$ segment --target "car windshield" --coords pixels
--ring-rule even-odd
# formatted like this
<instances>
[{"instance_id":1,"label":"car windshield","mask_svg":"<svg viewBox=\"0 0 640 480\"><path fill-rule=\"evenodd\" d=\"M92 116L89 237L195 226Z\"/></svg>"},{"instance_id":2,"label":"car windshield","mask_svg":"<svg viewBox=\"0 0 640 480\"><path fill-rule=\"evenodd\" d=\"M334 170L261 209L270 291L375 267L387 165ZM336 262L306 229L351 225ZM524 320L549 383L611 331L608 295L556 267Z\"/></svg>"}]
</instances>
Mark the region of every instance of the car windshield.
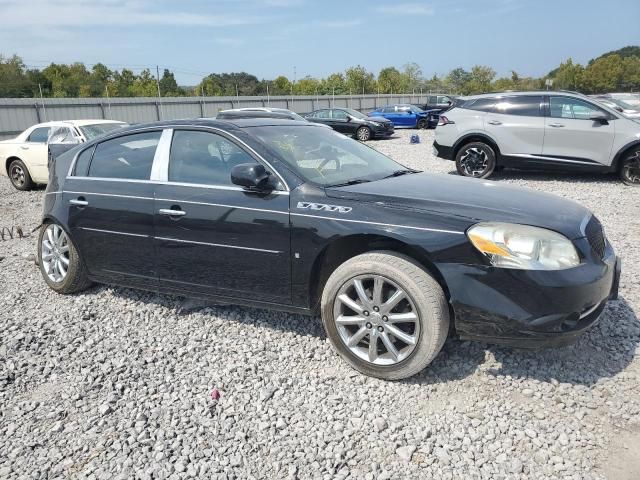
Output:
<instances>
[{"instance_id":1,"label":"car windshield","mask_svg":"<svg viewBox=\"0 0 640 480\"><path fill-rule=\"evenodd\" d=\"M420 113L424 112L424 110L414 105L411 105L410 107L412 112L415 113Z\"/></svg>"},{"instance_id":2,"label":"car windshield","mask_svg":"<svg viewBox=\"0 0 640 480\"><path fill-rule=\"evenodd\" d=\"M308 181L325 187L346 185L377 180L402 173L412 172L374 149L330 129L300 126L264 126L248 128L248 130L282 158L292 170Z\"/></svg>"},{"instance_id":3,"label":"car windshield","mask_svg":"<svg viewBox=\"0 0 640 480\"><path fill-rule=\"evenodd\" d=\"M125 123L102 123L100 124L85 125L78 127L81 130L87 141L90 141L98 137L114 130L126 127L128 125Z\"/></svg>"},{"instance_id":4,"label":"car windshield","mask_svg":"<svg viewBox=\"0 0 640 480\"><path fill-rule=\"evenodd\" d=\"M632 110L636 109L636 107L628 103L618 99L613 98L609 98L606 100L612 103L613 103L626 110Z\"/></svg>"},{"instance_id":5,"label":"car windshield","mask_svg":"<svg viewBox=\"0 0 640 480\"><path fill-rule=\"evenodd\" d=\"M342 109L350 115L356 118L361 119L365 119L368 117L367 116L360 112L354 109L346 108L347 109Z\"/></svg>"}]
</instances>

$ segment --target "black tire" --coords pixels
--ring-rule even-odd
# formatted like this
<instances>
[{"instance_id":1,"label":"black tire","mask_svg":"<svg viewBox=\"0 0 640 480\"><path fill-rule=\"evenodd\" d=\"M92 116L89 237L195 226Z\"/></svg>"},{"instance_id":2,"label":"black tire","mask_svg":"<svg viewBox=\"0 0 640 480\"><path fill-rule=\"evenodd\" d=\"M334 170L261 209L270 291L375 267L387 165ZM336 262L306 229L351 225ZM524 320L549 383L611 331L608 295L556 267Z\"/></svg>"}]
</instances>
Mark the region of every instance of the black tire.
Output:
<instances>
[{"instance_id":1,"label":"black tire","mask_svg":"<svg viewBox=\"0 0 640 480\"><path fill-rule=\"evenodd\" d=\"M38 264L44 279L48 286L56 292L62 294L73 294L84 290L91 286L92 282L88 279L86 267L81 259L71 238L65 230L67 241L69 248L69 263L66 275L61 281L53 281L46 272L42 256L43 251L42 244L47 228L54 223L48 223L41 226L38 241Z\"/></svg>"},{"instance_id":2,"label":"black tire","mask_svg":"<svg viewBox=\"0 0 640 480\"><path fill-rule=\"evenodd\" d=\"M424 118L421 118L417 123L417 128L420 129L427 129L428 127L428 120Z\"/></svg>"},{"instance_id":3,"label":"black tire","mask_svg":"<svg viewBox=\"0 0 640 480\"><path fill-rule=\"evenodd\" d=\"M322 320L326 333L334 348L353 368L366 375L387 380L396 380L413 376L430 364L440 351L446 339L449 329L449 310L445 295L440 285L416 262L407 256L390 251L376 251L356 256L339 266L330 276L324 288L321 303ZM390 365L379 365L361 358L349 348L341 336L335 320L336 305L341 292L354 281L368 275L384 278L398 286L411 301L418 319L413 333L417 338L406 357ZM386 347L382 340L378 343L378 335L385 335L374 332L377 348ZM384 300L381 294L381 308L389 299ZM367 329L377 329L367 322ZM371 288L371 302L375 295ZM379 317L385 311L380 309ZM366 344L370 344L371 334ZM389 290L386 295L393 296ZM388 312L389 318L394 314ZM365 311L362 315L370 313ZM353 328L364 328L357 326Z\"/></svg>"},{"instance_id":4,"label":"black tire","mask_svg":"<svg viewBox=\"0 0 640 480\"><path fill-rule=\"evenodd\" d=\"M366 126L362 126L357 129L356 133L356 137L359 141L364 142L370 140L372 137L372 132L370 128Z\"/></svg>"},{"instance_id":5,"label":"black tire","mask_svg":"<svg viewBox=\"0 0 640 480\"><path fill-rule=\"evenodd\" d=\"M459 149L455 157L456 169L460 175L475 178L487 178L492 174L496 166L496 158L494 150L488 145L482 142L472 142L464 145Z\"/></svg>"},{"instance_id":6,"label":"black tire","mask_svg":"<svg viewBox=\"0 0 640 480\"><path fill-rule=\"evenodd\" d=\"M19 159L14 159L9 164L7 171L10 180L15 189L22 191L27 191L33 189L35 185L25 164Z\"/></svg>"},{"instance_id":7,"label":"black tire","mask_svg":"<svg viewBox=\"0 0 640 480\"><path fill-rule=\"evenodd\" d=\"M631 186L640 186L640 149L636 149L626 154L620 165L619 174L620 178L624 184Z\"/></svg>"}]
</instances>

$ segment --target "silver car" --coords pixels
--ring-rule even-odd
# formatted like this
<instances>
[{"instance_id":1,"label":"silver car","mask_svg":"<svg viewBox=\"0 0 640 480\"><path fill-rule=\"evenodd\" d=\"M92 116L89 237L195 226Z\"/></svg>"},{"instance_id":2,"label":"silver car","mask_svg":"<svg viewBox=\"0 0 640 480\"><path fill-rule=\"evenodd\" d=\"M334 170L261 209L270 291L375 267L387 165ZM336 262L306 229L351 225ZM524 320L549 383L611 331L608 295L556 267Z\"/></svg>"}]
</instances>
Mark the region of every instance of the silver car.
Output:
<instances>
[{"instance_id":1,"label":"silver car","mask_svg":"<svg viewBox=\"0 0 640 480\"><path fill-rule=\"evenodd\" d=\"M434 149L439 157L455 161L458 174L485 179L497 169L507 168L546 170L573 170L599 172L617 172L625 183L640 186L640 122L627 118L622 114L583 95L570 92L535 91L486 94L469 97L441 116L435 135Z\"/></svg>"}]
</instances>

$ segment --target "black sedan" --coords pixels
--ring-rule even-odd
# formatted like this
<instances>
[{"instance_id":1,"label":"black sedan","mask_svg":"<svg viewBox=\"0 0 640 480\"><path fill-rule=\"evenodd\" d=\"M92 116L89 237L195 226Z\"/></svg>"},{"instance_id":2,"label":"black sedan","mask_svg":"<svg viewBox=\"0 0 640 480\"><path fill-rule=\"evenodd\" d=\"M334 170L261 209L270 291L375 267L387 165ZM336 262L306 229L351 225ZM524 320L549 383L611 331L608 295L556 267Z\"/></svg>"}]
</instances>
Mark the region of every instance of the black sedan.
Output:
<instances>
[{"instance_id":1,"label":"black sedan","mask_svg":"<svg viewBox=\"0 0 640 480\"><path fill-rule=\"evenodd\" d=\"M363 373L385 379L398 379L416 374L434 359L450 332L463 338L528 346L550 345L570 341L597 321L608 299L616 297L621 266L597 219L583 206L554 196L490 182L421 173L406 168L373 149L326 128L306 122L272 119L250 119L233 121L185 120L134 126L76 147L55 159L46 193L38 246L39 265L45 282L58 293L76 293L97 282L314 315L320 313L326 332L335 349L352 366Z\"/></svg>"},{"instance_id":2,"label":"black sedan","mask_svg":"<svg viewBox=\"0 0 640 480\"><path fill-rule=\"evenodd\" d=\"M367 141L373 138L383 138L391 136L394 132L394 126L392 122L382 117L369 117L356 110L347 108L334 108L330 109L322 109L309 113L305 117L308 121L327 125L341 133L353 136L361 141Z\"/></svg>"}]
</instances>

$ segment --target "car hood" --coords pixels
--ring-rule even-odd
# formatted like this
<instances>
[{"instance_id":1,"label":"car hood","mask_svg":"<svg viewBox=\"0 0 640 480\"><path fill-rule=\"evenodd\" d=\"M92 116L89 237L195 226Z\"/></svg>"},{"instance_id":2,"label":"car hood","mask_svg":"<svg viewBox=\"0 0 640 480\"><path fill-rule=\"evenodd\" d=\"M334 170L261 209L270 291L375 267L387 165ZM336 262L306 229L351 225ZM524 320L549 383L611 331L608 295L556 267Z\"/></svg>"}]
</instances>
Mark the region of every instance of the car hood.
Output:
<instances>
[{"instance_id":1,"label":"car hood","mask_svg":"<svg viewBox=\"0 0 640 480\"><path fill-rule=\"evenodd\" d=\"M393 123L391 121L383 117L379 116L369 116L365 119L368 121L373 121L386 124L391 123Z\"/></svg>"},{"instance_id":2,"label":"car hood","mask_svg":"<svg viewBox=\"0 0 640 480\"><path fill-rule=\"evenodd\" d=\"M510 186L490 181L444 175L420 173L405 175L377 181L337 188L327 189L327 196L375 203L388 208L417 210L467 220L470 224L482 221L495 221L516 223L543 227L559 232L572 239L583 237L582 224L583 220L590 215L590 211L578 203L548 194L521 187Z\"/></svg>"}]
</instances>

